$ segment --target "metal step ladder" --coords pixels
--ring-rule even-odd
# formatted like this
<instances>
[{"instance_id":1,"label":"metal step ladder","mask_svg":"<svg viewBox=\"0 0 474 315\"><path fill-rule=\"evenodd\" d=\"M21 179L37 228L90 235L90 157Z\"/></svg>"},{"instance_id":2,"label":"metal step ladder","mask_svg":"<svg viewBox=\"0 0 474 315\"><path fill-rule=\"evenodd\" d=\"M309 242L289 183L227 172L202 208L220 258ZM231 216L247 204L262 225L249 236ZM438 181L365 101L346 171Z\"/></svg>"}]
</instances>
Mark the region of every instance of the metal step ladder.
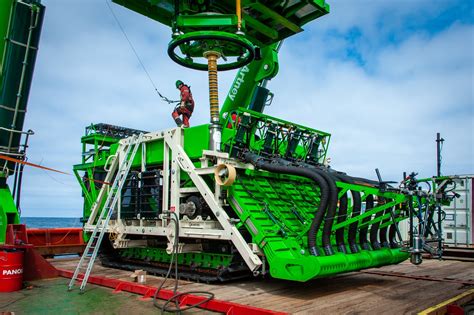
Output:
<instances>
[{"instance_id":1,"label":"metal step ladder","mask_svg":"<svg viewBox=\"0 0 474 315\"><path fill-rule=\"evenodd\" d=\"M120 197L120 193L126 180L135 156L141 144L143 137L142 133L138 135L134 135L130 138L129 142L122 145L119 148L118 152L125 151L123 160L120 164L116 175L104 205L100 213L95 227L88 242L85 250L68 285L68 290L71 291L75 284L81 271L85 271L79 291L83 292L85 288L99 250L100 245L108 226L109 221ZM99 209L93 209L101 206L101 202L96 202L91 212L92 214ZM105 184L101 189L107 189ZM110 172L114 171L112 167Z\"/></svg>"}]
</instances>

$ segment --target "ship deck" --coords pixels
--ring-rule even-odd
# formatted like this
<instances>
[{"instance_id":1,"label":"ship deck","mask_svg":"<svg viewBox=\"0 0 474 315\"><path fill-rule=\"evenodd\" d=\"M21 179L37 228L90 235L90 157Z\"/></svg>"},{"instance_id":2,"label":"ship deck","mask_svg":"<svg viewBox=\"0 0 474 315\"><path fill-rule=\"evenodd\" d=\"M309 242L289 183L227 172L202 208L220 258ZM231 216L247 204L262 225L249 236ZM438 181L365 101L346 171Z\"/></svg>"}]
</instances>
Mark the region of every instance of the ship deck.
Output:
<instances>
[{"instance_id":1,"label":"ship deck","mask_svg":"<svg viewBox=\"0 0 474 315\"><path fill-rule=\"evenodd\" d=\"M417 313L468 291L474 287L474 263L449 260L425 260L420 266L414 266L407 261L400 264L350 273L330 278L318 279L303 283L291 282L268 278L253 278L226 283L214 284L199 283L183 280L179 280L179 291L209 291L214 293L217 299L266 309L294 314L367 314L410 314ZM0 295L0 311L14 311L20 313L30 310L37 304L38 313L49 313L45 305L54 305L53 300L69 301L64 304L71 311L76 306L75 312L83 313L87 308L90 313L127 313L131 310L143 314L156 313L157 309L153 307L152 301L130 293L110 294L113 290L88 284L85 294L66 293L66 286L68 279L60 278L34 282L32 289ZM130 281L131 272L103 267L97 262L91 275ZM73 259L55 259L49 260L56 268L73 271L79 259ZM157 287L163 278L147 275L147 285ZM92 296L94 301L100 301L101 308L89 306ZM174 284L172 280L167 280L164 288L172 290ZM50 290L47 294L41 292L41 286ZM67 299L59 298L61 294L68 295ZM210 313L196 310L191 313ZM110 305L105 310L103 305ZM40 291L37 295L34 290Z\"/></svg>"},{"instance_id":2,"label":"ship deck","mask_svg":"<svg viewBox=\"0 0 474 315\"><path fill-rule=\"evenodd\" d=\"M209 284L180 280L179 285L179 292L202 290L213 292L217 299L295 314L324 313L340 314L345 313L390 313L394 314L409 313L415 313L454 297L473 287L474 281L474 264L470 262L426 260L421 265L415 266L407 261L400 264L351 273L332 278L318 279L304 283L292 282L274 279L264 279L258 278L219 284ZM96 263L92 274L123 280L130 280L131 272L103 267ZM52 263L58 268L72 270L76 267L77 259L72 260L57 260ZM147 285L158 286L164 278L152 276L147 276ZM173 288L173 280L168 280L164 288ZM375 274L374 273L387 273L387 275ZM473 283L468 285L463 281ZM424 278L426 275L433 279Z\"/></svg>"}]
</instances>

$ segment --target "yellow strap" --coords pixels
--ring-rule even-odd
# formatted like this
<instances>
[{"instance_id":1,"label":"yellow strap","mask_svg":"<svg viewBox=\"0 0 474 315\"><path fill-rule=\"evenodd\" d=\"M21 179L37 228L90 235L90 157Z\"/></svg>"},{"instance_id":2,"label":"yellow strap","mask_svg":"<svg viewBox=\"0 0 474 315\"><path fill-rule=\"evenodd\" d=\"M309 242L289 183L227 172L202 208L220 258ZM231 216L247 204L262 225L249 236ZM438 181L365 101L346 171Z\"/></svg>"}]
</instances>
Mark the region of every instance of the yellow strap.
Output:
<instances>
[{"instance_id":1,"label":"yellow strap","mask_svg":"<svg viewBox=\"0 0 474 315\"><path fill-rule=\"evenodd\" d=\"M471 289L467 291L450 299L422 311L417 314L420 315L442 314L446 313L445 307L451 304L455 304L456 302L460 302L464 304L474 299L474 289ZM463 301L461 302L461 300L465 300Z\"/></svg>"}]
</instances>

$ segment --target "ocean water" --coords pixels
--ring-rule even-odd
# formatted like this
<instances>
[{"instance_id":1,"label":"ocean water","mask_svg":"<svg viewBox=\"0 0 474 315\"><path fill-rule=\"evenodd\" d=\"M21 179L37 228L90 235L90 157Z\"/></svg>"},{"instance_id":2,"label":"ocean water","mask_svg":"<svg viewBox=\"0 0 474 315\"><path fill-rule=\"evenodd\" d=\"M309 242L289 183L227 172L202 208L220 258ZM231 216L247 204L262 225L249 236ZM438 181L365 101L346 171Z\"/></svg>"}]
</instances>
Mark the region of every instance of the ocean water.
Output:
<instances>
[{"instance_id":1,"label":"ocean water","mask_svg":"<svg viewBox=\"0 0 474 315\"><path fill-rule=\"evenodd\" d=\"M80 222L80 218L71 218L49 217L21 217L19 221L23 224L26 224L28 228L51 228L72 227L81 227L84 225Z\"/></svg>"}]
</instances>

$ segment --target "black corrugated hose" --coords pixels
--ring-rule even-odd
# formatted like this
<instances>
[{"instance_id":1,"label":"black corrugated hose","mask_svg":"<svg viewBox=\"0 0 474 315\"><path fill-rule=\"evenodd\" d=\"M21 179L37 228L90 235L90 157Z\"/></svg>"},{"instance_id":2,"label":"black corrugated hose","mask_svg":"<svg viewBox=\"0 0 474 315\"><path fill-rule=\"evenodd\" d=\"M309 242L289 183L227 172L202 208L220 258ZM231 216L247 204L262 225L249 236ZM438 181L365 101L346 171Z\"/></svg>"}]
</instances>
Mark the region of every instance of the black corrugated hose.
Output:
<instances>
[{"instance_id":1,"label":"black corrugated hose","mask_svg":"<svg viewBox=\"0 0 474 315\"><path fill-rule=\"evenodd\" d=\"M378 240L378 235L379 227L381 223L380 221L377 222L371 225L370 230L370 242L373 249L376 250L381 249L381 246L379 241ZM383 216L384 211L380 211L378 212L377 212L374 219L381 218L379 217ZM376 206L382 205L385 201L384 197L379 197L378 205Z\"/></svg>"},{"instance_id":2,"label":"black corrugated hose","mask_svg":"<svg viewBox=\"0 0 474 315\"><path fill-rule=\"evenodd\" d=\"M347 192L341 196L339 204L339 210L338 214L337 223L341 223L345 221L347 216L347 212L348 202ZM347 253L347 252L344 240L344 228L339 228L341 229L336 230L336 241L338 248L338 250L342 253Z\"/></svg>"},{"instance_id":3,"label":"black corrugated hose","mask_svg":"<svg viewBox=\"0 0 474 315\"><path fill-rule=\"evenodd\" d=\"M326 211L329 195L329 188L324 178L317 173L305 168L288 165L284 165L273 163L266 161L260 156L251 152L247 152L243 154L244 160L258 168L274 173L283 174L295 175L307 178L313 180L320 189L321 194L320 201L317 211L315 214L308 233L308 247L311 255L315 256L319 256L320 254L316 246L316 236L321 224Z\"/></svg>"},{"instance_id":4,"label":"black corrugated hose","mask_svg":"<svg viewBox=\"0 0 474 315\"><path fill-rule=\"evenodd\" d=\"M360 229L359 234L360 246L365 250L371 250L370 244L369 243L367 237L369 226L367 225ZM367 212L371 210L374 206L374 198L372 194L371 194L369 195L368 195L365 201L366 201L366 207L365 212ZM371 216L367 216L369 217L364 218L362 222L364 224L370 221L371 220Z\"/></svg>"},{"instance_id":5,"label":"black corrugated hose","mask_svg":"<svg viewBox=\"0 0 474 315\"><path fill-rule=\"evenodd\" d=\"M329 189L329 204L327 213L323 229L322 241L324 250L327 256L334 254L330 240L333 222L336 215L337 208L338 194L338 190L336 186L334 177L328 173L322 170L315 168L310 169L323 177L328 185Z\"/></svg>"},{"instance_id":6,"label":"black corrugated hose","mask_svg":"<svg viewBox=\"0 0 474 315\"><path fill-rule=\"evenodd\" d=\"M349 225L348 240L351 252L355 253L359 252L359 248L358 248L356 240L358 225L358 221L357 221ZM353 190L351 190L352 198L353 202L352 213L351 217L353 218L359 215L360 215L361 209L361 197L360 192Z\"/></svg>"}]
</instances>

